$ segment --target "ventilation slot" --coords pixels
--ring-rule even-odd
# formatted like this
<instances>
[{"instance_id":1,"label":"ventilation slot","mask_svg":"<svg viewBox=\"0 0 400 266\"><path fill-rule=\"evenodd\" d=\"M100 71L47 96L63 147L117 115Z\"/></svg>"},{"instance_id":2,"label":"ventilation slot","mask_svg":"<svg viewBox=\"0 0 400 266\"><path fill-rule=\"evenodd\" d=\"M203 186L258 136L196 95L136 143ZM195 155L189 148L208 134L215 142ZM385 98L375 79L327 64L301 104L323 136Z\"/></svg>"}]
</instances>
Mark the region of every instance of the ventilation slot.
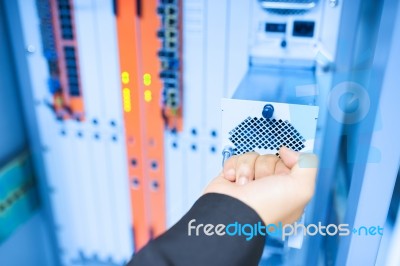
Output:
<instances>
[{"instance_id":1,"label":"ventilation slot","mask_svg":"<svg viewBox=\"0 0 400 266\"><path fill-rule=\"evenodd\" d=\"M295 151L299 151L303 149L305 140L303 136L287 121L272 119L259 118L255 117L253 118L249 117L242 121L239 125L229 132L229 139L234 145L234 154L242 154L248 152L254 151L257 149L262 149L278 151L280 147L285 146Z\"/></svg>"}]
</instances>

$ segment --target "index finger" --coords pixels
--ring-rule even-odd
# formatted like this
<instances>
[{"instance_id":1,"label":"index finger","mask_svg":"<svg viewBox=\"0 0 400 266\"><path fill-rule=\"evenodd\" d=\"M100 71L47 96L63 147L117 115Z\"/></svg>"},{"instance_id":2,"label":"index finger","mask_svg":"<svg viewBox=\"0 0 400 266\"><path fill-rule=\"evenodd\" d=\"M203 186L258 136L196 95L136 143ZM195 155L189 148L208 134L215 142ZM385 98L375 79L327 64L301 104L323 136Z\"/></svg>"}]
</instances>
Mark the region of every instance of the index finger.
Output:
<instances>
[{"instance_id":1,"label":"index finger","mask_svg":"<svg viewBox=\"0 0 400 266\"><path fill-rule=\"evenodd\" d=\"M233 155L235 156L231 156L228 160L225 161L223 168L223 172L224 178L230 181L234 182L236 179L236 173L235 168L236 170L236 165L238 157L238 155Z\"/></svg>"}]
</instances>

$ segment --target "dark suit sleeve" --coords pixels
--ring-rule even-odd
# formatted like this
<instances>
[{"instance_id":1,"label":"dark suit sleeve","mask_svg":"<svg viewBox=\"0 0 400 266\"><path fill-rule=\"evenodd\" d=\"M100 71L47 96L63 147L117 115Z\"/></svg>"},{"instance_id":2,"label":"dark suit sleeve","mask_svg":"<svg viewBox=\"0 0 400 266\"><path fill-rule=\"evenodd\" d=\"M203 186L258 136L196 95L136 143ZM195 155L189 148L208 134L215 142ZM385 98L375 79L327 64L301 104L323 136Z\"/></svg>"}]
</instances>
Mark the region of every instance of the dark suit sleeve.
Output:
<instances>
[{"instance_id":1,"label":"dark suit sleeve","mask_svg":"<svg viewBox=\"0 0 400 266\"><path fill-rule=\"evenodd\" d=\"M240 224L256 224L260 222L263 226L262 220L254 210L242 202L232 197L221 194L212 193L201 196L183 218L165 233L148 243L144 248L134 255L128 266L151 265L190 265L194 266L201 265L211 266L218 265L258 265L263 249L265 242L265 236L258 234L250 240L246 240L246 236L230 236L226 234L222 236L217 235L205 236L202 226L198 237L195 233L193 228L189 237L188 233L188 224L193 219L197 220L191 224L194 226L201 224L222 224L226 225L237 222Z\"/></svg>"}]
</instances>

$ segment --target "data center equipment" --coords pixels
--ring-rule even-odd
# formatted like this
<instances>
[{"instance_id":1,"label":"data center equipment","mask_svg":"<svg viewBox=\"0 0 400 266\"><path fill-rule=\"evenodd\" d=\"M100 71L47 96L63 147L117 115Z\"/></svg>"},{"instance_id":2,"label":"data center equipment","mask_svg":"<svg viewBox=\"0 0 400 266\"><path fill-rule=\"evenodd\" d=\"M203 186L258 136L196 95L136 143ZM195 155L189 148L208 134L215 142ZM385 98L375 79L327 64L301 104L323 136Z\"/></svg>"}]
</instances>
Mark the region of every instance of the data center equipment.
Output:
<instances>
[{"instance_id":1,"label":"data center equipment","mask_svg":"<svg viewBox=\"0 0 400 266\"><path fill-rule=\"evenodd\" d=\"M262 2L252 1L237 2L196 0L176 1L81 1L17 1L22 25L23 45L30 48L25 56L33 93L32 97L38 104L33 107L39 124L44 164L48 182L53 192L48 194L48 200L53 209L57 240L62 251L61 260L66 264L87 260L120 262L128 260L133 244L136 250L178 220L200 195L204 187L221 168L221 140L225 137L221 131L220 98L240 94L241 88L247 93L245 73L254 71L256 62L268 59L268 54L255 53L266 37L267 46L276 42L266 31L260 32L260 24L275 23L278 17L288 25L297 21L315 21L315 34L311 37L285 36L287 51L296 50L296 45L313 46L318 37L317 31L323 27L320 18L324 3L317 3L314 10L300 14L283 15L279 12L271 13ZM54 84L54 73L59 73L64 102L68 101L69 84L62 75L68 76L70 66L76 66L80 98L82 102L81 119L67 119L59 122L48 107L49 98L54 96L47 84ZM73 44L76 62L67 65L61 61L67 44ZM53 73L49 65L55 64L49 57L48 39L54 41L58 69ZM306 77L300 85L313 85L315 80L299 70ZM59 28L69 33L65 42ZM287 61L293 62L299 58L287 56ZM62 218L66 213L71 217L71 221ZM283 102L272 98L268 101ZM341 10L339 5L334 11Z\"/></svg>"},{"instance_id":2,"label":"data center equipment","mask_svg":"<svg viewBox=\"0 0 400 266\"><path fill-rule=\"evenodd\" d=\"M23 0L2 2L8 10L7 14L18 14L9 17L10 25L15 25L11 41L17 58L17 75L22 78L24 91L21 95L24 102L29 128L33 135L34 155L35 166L40 178L39 182L42 201L48 212L47 221L49 230L54 234L53 241L48 244L60 264L67 265L87 265L91 263L106 263L110 265L122 265L131 257L133 249L132 222L129 189L132 185L128 179L123 112L123 103L121 95L121 81L119 67L117 24L112 1L54 1ZM55 36L56 54L50 54L59 62L64 60L63 56L73 55L63 52L74 51L79 82L70 87L67 79L72 65L67 64L68 58L62 64L57 64L62 92L70 98L63 99L73 112L60 121L48 105L53 96L53 91L49 90L49 80L53 80L53 68L49 69L49 47L45 46L43 28L55 30L63 26L58 22L65 19L72 20L65 24L65 37L60 34ZM74 109L70 103L77 97L83 102L84 109ZM50 20L49 13L58 8L59 15L53 12ZM76 84L80 90L72 91ZM77 120L74 114L81 114Z\"/></svg>"},{"instance_id":3,"label":"data center equipment","mask_svg":"<svg viewBox=\"0 0 400 266\"><path fill-rule=\"evenodd\" d=\"M243 100L229 99L222 99L222 128L221 132L224 137L222 141L222 147L232 149L232 155L239 155L248 152L257 152L260 154L274 154L279 156L279 150L283 145L295 151L299 151L308 153L313 152L315 137L316 126L318 117L318 106L298 105L281 103Z\"/></svg>"},{"instance_id":4,"label":"data center equipment","mask_svg":"<svg viewBox=\"0 0 400 266\"><path fill-rule=\"evenodd\" d=\"M78 46L75 27L75 21L74 4L71 0L59 1L39 0L36 2L40 25L43 54L47 60L49 72L48 87L53 99L47 101L49 106L53 111L58 119L75 119L79 121L84 119L84 110L79 69ZM35 49L31 46L30 49Z\"/></svg>"},{"instance_id":5,"label":"data center equipment","mask_svg":"<svg viewBox=\"0 0 400 266\"><path fill-rule=\"evenodd\" d=\"M259 5L255 7L252 19L252 25L253 31L250 33L252 40L250 51L250 60L252 64L266 64L270 65L294 67L311 68L315 66L315 57L320 41L320 35L323 28L324 19L329 19L329 16L324 15L324 8L328 1L315 0L305 1L291 0L293 1L280 1L258 0Z\"/></svg>"},{"instance_id":6,"label":"data center equipment","mask_svg":"<svg viewBox=\"0 0 400 266\"><path fill-rule=\"evenodd\" d=\"M183 44L182 40L182 0L177 0L175 1L160 1L157 10L161 20L160 27L157 34L161 41L161 46L158 54L161 65L161 70L159 75L163 83L163 89L162 93L163 101L163 108L162 112L165 124L170 130L178 131L182 131L182 123L183 107L182 103L183 87L183 71L182 48Z\"/></svg>"},{"instance_id":7,"label":"data center equipment","mask_svg":"<svg viewBox=\"0 0 400 266\"><path fill-rule=\"evenodd\" d=\"M318 1L312 11L286 15L281 12L270 12L265 3L254 1L237 2L196 0L176 1L74 1L17 1L16 7L21 21L23 49L29 48L23 58L29 63L25 75L30 77L35 113L37 117L45 171L51 192L47 198L54 213L54 225L63 263L94 261L119 263L128 259L133 245L137 249L177 221L193 203L208 182L219 171L221 163L221 141L224 136L221 130L220 98L235 95L240 98L241 87L247 93L244 76L258 67L264 68L269 55L262 53L278 41L269 32L278 19L287 25L285 38L287 55L296 50L296 44L313 48L323 27L320 17L326 5ZM290 36L294 22L311 20L315 23L313 36ZM66 110L72 109L69 115L61 114L57 108L53 108L63 122L57 121L48 103L65 103ZM305 75L298 69L304 81L298 84L307 86L314 83L313 68ZM70 93L69 72L74 76L79 93ZM75 62L65 58L68 44L74 47ZM68 102L74 97L79 97L82 109L74 109ZM286 61L291 63L300 59L286 55ZM49 85L60 84L57 90L49 90ZM62 100L54 100L58 92L62 92ZM339 12L341 6L337 6L328 12ZM279 50L283 39L278 31ZM67 213L71 220L62 219ZM269 101L283 101L272 97Z\"/></svg>"},{"instance_id":8,"label":"data center equipment","mask_svg":"<svg viewBox=\"0 0 400 266\"><path fill-rule=\"evenodd\" d=\"M165 105L161 105L162 99L163 86L160 63L157 56L160 50L160 41L157 37L156 33L163 24L155 12L157 5L156 1L142 1L141 4L121 0L116 2L115 10L117 22L117 27L120 70L120 87L122 92L126 150L126 161L128 169L128 175L132 220L133 235L136 251L144 246L148 241L162 233L166 227L165 194L164 159L164 137L163 133L165 125ZM170 77L169 82L178 82ZM174 75L178 75L177 69Z\"/></svg>"},{"instance_id":9,"label":"data center equipment","mask_svg":"<svg viewBox=\"0 0 400 266\"><path fill-rule=\"evenodd\" d=\"M31 154L45 219L35 218L31 226L48 229L50 249L58 265L125 265L133 253L177 222L201 195L205 187L221 170L221 162L231 155L253 150L275 154L280 146L285 145L299 151L315 151L325 163L330 156L337 156L343 143L341 118L333 119L327 96L350 78L345 67L353 65L354 50L353 43L362 47L364 37L380 29L378 18L374 29L366 29L363 20L368 14L365 1L305 0L150 0L24 0L10 1L0 0L7 15L6 20L13 30L9 33L13 51L27 126L31 142ZM340 253L339 244L322 242L321 238L305 237L301 249L289 249L302 241L290 244L268 237L260 265L316 264L315 258L326 261ZM330 189L341 180L339 170L333 164L325 167L318 178L315 200L307 206L304 222L329 221L327 208L333 201L348 200ZM355 199L350 201L347 216L352 217L350 211L362 216L363 205ZM329 244L335 252L319 256L311 254ZM12 237L13 229L11 225L6 233L1 232L4 239ZM347 219L343 212L333 218L342 221ZM357 35L360 22L367 33ZM4 182L7 172L0 171L0 182ZM33 191L30 179L26 183L26 191ZM33 194L33 212L39 208ZM376 82L377 93L385 78ZM349 259L354 253L350 252L342 256ZM1 197L0 207L4 209L4 201ZM279 138L279 131L288 133ZM353 198L359 193L347 193ZM357 72L357 78L366 74Z\"/></svg>"}]
</instances>

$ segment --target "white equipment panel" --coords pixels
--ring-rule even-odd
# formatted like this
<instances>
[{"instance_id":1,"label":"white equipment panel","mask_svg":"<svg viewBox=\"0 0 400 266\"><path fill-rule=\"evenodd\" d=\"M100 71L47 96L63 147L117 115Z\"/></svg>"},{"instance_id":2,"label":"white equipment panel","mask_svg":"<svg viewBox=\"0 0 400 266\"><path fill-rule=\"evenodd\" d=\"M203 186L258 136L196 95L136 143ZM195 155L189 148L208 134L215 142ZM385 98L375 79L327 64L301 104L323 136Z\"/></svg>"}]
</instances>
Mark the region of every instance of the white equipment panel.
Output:
<instances>
[{"instance_id":1,"label":"white equipment panel","mask_svg":"<svg viewBox=\"0 0 400 266\"><path fill-rule=\"evenodd\" d=\"M53 209L56 228L50 228L55 231L60 248L59 254L62 265L124 265L130 258L133 252L131 223L126 160L119 77L116 28L112 2L105 0L98 1L88 0L75 1L75 19L79 49L80 70L85 106L85 121L70 120L58 121L46 103L52 98L47 85L49 74L43 53L36 1L32 0L19 0L18 4L21 20L25 47L33 47L31 52L26 54L32 87L33 97L30 101L35 102L35 113L39 125L40 142L43 148L42 155L44 159L49 187L48 198Z\"/></svg>"},{"instance_id":2,"label":"white equipment panel","mask_svg":"<svg viewBox=\"0 0 400 266\"><path fill-rule=\"evenodd\" d=\"M222 104L222 141L223 147L230 146L234 148L235 154L239 154L251 151L255 151L261 154L275 154L281 146L285 146L294 150L304 152L312 152L313 150L318 114L318 106L313 106L257 101L226 99L222 99ZM273 113L271 118L265 118L262 114L263 110L266 105L270 105L274 108Z\"/></svg>"}]
</instances>

